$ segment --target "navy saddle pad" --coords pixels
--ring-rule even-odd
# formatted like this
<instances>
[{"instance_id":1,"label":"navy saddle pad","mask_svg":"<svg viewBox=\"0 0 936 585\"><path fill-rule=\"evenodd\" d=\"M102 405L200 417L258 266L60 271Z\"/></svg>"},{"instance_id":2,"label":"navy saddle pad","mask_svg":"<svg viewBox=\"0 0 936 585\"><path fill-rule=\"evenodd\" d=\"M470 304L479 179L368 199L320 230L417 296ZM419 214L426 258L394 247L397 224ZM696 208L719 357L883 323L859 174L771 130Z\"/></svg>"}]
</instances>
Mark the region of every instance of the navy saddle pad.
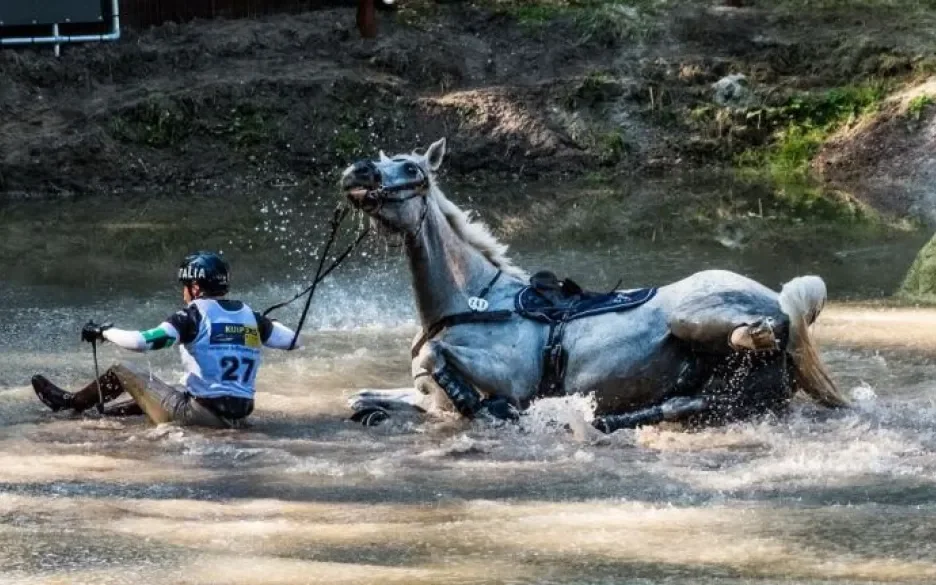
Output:
<instances>
[{"instance_id":1,"label":"navy saddle pad","mask_svg":"<svg viewBox=\"0 0 936 585\"><path fill-rule=\"evenodd\" d=\"M590 316L633 309L649 301L658 292L656 287L628 290L618 290L610 292L601 292L585 291L569 279L561 282L550 272L539 272L531 278L531 284L520 290L515 299L516 311L525 317L546 322L569 321Z\"/></svg>"}]
</instances>

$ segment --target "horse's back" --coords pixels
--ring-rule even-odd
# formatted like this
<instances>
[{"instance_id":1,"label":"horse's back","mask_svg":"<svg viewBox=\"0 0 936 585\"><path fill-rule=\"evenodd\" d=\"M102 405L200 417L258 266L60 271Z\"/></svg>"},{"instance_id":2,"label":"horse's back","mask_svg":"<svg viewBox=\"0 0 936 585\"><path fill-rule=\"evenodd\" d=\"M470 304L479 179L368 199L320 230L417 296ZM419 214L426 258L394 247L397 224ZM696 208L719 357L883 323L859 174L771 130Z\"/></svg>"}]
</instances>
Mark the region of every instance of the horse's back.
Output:
<instances>
[{"instance_id":1,"label":"horse's back","mask_svg":"<svg viewBox=\"0 0 936 585\"><path fill-rule=\"evenodd\" d=\"M746 295L752 297L761 297L765 300L774 300L778 299L778 293L754 279L732 271L717 269L709 269L696 272L679 280L659 287L657 295L668 301L685 297L699 298L715 294L721 294L732 293L738 295Z\"/></svg>"}]
</instances>

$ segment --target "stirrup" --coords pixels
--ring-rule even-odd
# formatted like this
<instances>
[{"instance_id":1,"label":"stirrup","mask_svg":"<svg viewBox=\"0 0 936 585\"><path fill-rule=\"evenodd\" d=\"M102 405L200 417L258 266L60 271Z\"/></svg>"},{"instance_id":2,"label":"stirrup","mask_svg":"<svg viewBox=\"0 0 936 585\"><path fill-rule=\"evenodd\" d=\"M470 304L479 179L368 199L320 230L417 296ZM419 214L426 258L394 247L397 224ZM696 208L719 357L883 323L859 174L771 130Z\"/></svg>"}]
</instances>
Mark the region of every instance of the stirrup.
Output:
<instances>
[{"instance_id":1,"label":"stirrup","mask_svg":"<svg viewBox=\"0 0 936 585\"><path fill-rule=\"evenodd\" d=\"M774 320L769 317L754 324L741 326L733 330L729 337L728 343L731 348L736 351L740 351L745 350L757 352L770 351L775 351L780 349L780 344L773 330Z\"/></svg>"}]
</instances>

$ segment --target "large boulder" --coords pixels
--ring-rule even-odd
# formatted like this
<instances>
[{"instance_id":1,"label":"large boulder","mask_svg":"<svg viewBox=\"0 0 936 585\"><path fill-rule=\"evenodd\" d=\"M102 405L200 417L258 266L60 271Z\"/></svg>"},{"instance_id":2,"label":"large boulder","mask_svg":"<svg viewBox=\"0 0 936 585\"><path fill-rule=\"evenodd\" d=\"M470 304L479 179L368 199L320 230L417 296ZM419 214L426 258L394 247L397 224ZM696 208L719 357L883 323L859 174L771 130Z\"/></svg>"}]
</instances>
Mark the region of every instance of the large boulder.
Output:
<instances>
[{"instance_id":1,"label":"large boulder","mask_svg":"<svg viewBox=\"0 0 936 585\"><path fill-rule=\"evenodd\" d=\"M742 108L751 105L753 98L753 92L746 76L742 74L733 74L724 77L712 84L713 95L712 98L717 105L724 107Z\"/></svg>"},{"instance_id":2,"label":"large boulder","mask_svg":"<svg viewBox=\"0 0 936 585\"><path fill-rule=\"evenodd\" d=\"M931 302L936 303L936 234L920 251L916 257L898 291L897 296L902 299L920 302Z\"/></svg>"}]
</instances>

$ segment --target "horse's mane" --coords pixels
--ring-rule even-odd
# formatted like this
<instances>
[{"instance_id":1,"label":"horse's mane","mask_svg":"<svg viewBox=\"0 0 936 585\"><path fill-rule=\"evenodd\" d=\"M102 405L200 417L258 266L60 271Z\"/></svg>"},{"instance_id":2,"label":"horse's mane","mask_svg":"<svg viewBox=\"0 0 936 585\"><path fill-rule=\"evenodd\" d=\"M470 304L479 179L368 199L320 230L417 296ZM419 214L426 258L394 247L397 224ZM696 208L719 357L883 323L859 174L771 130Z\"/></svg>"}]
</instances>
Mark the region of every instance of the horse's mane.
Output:
<instances>
[{"instance_id":1,"label":"horse's mane","mask_svg":"<svg viewBox=\"0 0 936 585\"><path fill-rule=\"evenodd\" d=\"M446 197L439 187L432 180L431 185L432 193L441 211L457 235L464 241L476 249L498 268L506 274L525 280L529 279L529 274L524 270L513 263L506 255L508 246L498 241L483 222L472 221L468 213L458 207Z\"/></svg>"}]
</instances>

